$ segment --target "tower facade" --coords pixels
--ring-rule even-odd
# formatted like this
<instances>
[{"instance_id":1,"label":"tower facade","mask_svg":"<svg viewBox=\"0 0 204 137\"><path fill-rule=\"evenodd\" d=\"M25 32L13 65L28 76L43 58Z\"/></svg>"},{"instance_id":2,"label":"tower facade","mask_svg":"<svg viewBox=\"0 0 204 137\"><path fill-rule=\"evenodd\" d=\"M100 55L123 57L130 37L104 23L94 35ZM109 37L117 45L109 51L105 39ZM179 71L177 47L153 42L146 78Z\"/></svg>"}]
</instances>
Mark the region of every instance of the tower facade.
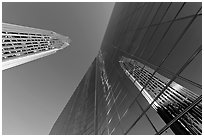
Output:
<instances>
[{"instance_id":1,"label":"tower facade","mask_svg":"<svg viewBox=\"0 0 204 137\"><path fill-rule=\"evenodd\" d=\"M2 23L2 68L3 70L31 61L47 56L56 52L57 51L69 46L70 42L69 38L51 31L27 27L16 25L6 23Z\"/></svg>"},{"instance_id":2,"label":"tower facade","mask_svg":"<svg viewBox=\"0 0 204 137\"><path fill-rule=\"evenodd\" d=\"M202 12L201 10L202 4L197 2L188 3L167 3L169 2L161 3L116 3L103 40L100 51L72 96L52 128L50 134L87 134L118 135L125 134L136 135L140 134L151 135L155 134L164 135L189 135L202 134L202 62L201 46L202 42Z\"/></svg>"}]
</instances>

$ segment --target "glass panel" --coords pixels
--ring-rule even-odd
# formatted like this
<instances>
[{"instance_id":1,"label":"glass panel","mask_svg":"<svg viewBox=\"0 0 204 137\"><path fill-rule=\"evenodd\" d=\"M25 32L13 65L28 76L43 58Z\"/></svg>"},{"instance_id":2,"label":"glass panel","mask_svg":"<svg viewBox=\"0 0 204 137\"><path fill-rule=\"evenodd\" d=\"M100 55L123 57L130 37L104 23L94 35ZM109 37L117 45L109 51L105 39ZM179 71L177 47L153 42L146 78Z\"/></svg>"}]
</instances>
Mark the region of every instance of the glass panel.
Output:
<instances>
[{"instance_id":1,"label":"glass panel","mask_svg":"<svg viewBox=\"0 0 204 137\"><path fill-rule=\"evenodd\" d=\"M183 37L177 45L175 49L174 49L170 55L163 64L162 67L164 67L170 71L174 73L176 73L181 67L188 59L201 44L202 36L202 17L200 16L198 17L197 17L189 28L186 32ZM181 55L182 53L182 57Z\"/></svg>"},{"instance_id":2,"label":"glass panel","mask_svg":"<svg viewBox=\"0 0 204 137\"><path fill-rule=\"evenodd\" d=\"M114 93L114 97L116 101L117 99L121 93L121 91L122 93L124 89L122 88L117 88Z\"/></svg>"},{"instance_id":3,"label":"glass panel","mask_svg":"<svg viewBox=\"0 0 204 137\"><path fill-rule=\"evenodd\" d=\"M142 55L144 49L146 48L147 44L148 43L156 28L156 26L151 26L153 27L149 27L146 33L145 32L144 38L141 43L138 49L134 55L139 57L140 56Z\"/></svg>"},{"instance_id":4,"label":"glass panel","mask_svg":"<svg viewBox=\"0 0 204 137\"><path fill-rule=\"evenodd\" d=\"M183 2L173 2L167 12L165 16L162 21L163 22L171 20L175 17L178 12L183 4Z\"/></svg>"},{"instance_id":5,"label":"glass panel","mask_svg":"<svg viewBox=\"0 0 204 137\"><path fill-rule=\"evenodd\" d=\"M180 118L171 125L170 127L175 134L188 135L201 135L202 133L202 113L201 109L202 105L201 103L199 104L192 109L190 110L186 113Z\"/></svg>"},{"instance_id":6,"label":"glass panel","mask_svg":"<svg viewBox=\"0 0 204 137\"><path fill-rule=\"evenodd\" d=\"M116 113L112 118L109 124L110 135L111 134L114 132L115 128L117 125L119 121L118 116Z\"/></svg>"},{"instance_id":7,"label":"glass panel","mask_svg":"<svg viewBox=\"0 0 204 137\"><path fill-rule=\"evenodd\" d=\"M157 14L154 18L152 24L156 24L159 23L166 11L170 3L169 2L166 2L162 3L161 7L160 7L158 12L157 13Z\"/></svg>"},{"instance_id":8,"label":"glass panel","mask_svg":"<svg viewBox=\"0 0 204 137\"><path fill-rule=\"evenodd\" d=\"M146 109L148 105L149 106L150 105L147 100L144 96L145 95L140 94L138 98L137 99L139 103L142 107L144 109Z\"/></svg>"},{"instance_id":9,"label":"glass panel","mask_svg":"<svg viewBox=\"0 0 204 137\"><path fill-rule=\"evenodd\" d=\"M106 128L107 124L106 120L105 119L102 125L101 125L99 130L98 131L99 134L102 134Z\"/></svg>"},{"instance_id":10,"label":"glass panel","mask_svg":"<svg viewBox=\"0 0 204 137\"><path fill-rule=\"evenodd\" d=\"M110 108L111 108L114 102L113 98L111 98L111 99L106 101L107 103L107 107Z\"/></svg>"},{"instance_id":11,"label":"glass panel","mask_svg":"<svg viewBox=\"0 0 204 137\"><path fill-rule=\"evenodd\" d=\"M177 18L185 17L191 15L195 15L196 13L199 9L200 7L201 9L202 3L200 2L187 2L184 6L183 8L179 14Z\"/></svg>"},{"instance_id":12,"label":"glass panel","mask_svg":"<svg viewBox=\"0 0 204 137\"><path fill-rule=\"evenodd\" d=\"M124 37L124 39L122 43L122 46L119 48L122 50L127 50L127 46L129 46L131 39L132 41L132 37L133 37L135 32L133 31L128 31Z\"/></svg>"},{"instance_id":13,"label":"glass panel","mask_svg":"<svg viewBox=\"0 0 204 137\"><path fill-rule=\"evenodd\" d=\"M202 14L202 8L198 13L198 14Z\"/></svg>"},{"instance_id":14,"label":"glass panel","mask_svg":"<svg viewBox=\"0 0 204 137\"><path fill-rule=\"evenodd\" d=\"M181 76L192 81L201 85L202 85L202 53L200 52L197 56L185 69L180 75Z\"/></svg>"},{"instance_id":15,"label":"glass panel","mask_svg":"<svg viewBox=\"0 0 204 137\"><path fill-rule=\"evenodd\" d=\"M108 130L106 129L104 129L102 133L102 135L108 135Z\"/></svg>"},{"instance_id":16,"label":"glass panel","mask_svg":"<svg viewBox=\"0 0 204 137\"><path fill-rule=\"evenodd\" d=\"M116 103L115 101L116 106L119 106L121 102L123 102L124 99L126 95L127 95L126 90L122 90L121 89L120 94L119 93L117 97L116 95Z\"/></svg>"},{"instance_id":17,"label":"glass panel","mask_svg":"<svg viewBox=\"0 0 204 137\"><path fill-rule=\"evenodd\" d=\"M200 95L202 95L202 89L199 88L193 85L188 82L185 81L178 78L174 80L176 81L175 82L182 86L183 87L177 86L179 87L175 87L177 88L185 93L189 93L189 97L191 97L195 98L199 96ZM174 85L175 84L171 84L172 88Z\"/></svg>"},{"instance_id":18,"label":"glass panel","mask_svg":"<svg viewBox=\"0 0 204 137\"><path fill-rule=\"evenodd\" d=\"M156 127L157 131L158 131L167 124L165 124L165 123L159 115L154 108L150 107L146 113L153 125Z\"/></svg>"},{"instance_id":19,"label":"glass panel","mask_svg":"<svg viewBox=\"0 0 204 137\"><path fill-rule=\"evenodd\" d=\"M107 101L111 99L111 90L107 91L104 95L105 102L106 101Z\"/></svg>"},{"instance_id":20,"label":"glass panel","mask_svg":"<svg viewBox=\"0 0 204 137\"><path fill-rule=\"evenodd\" d=\"M142 57L142 58L146 60L149 59L152 54L153 49L155 49L162 37L166 31L170 24L171 23L163 23L165 24L160 24L158 27L157 31L156 31L148 45L148 48L146 48L144 53Z\"/></svg>"},{"instance_id":21,"label":"glass panel","mask_svg":"<svg viewBox=\"0 0 204 137\"><path fill-rule=\"evenodd\" d=\"M132 124L133 124L136 119L141 115L142 111L137 103L135 102L132 107L123 114L123 116L121 116L121 119L120 124L122 128L124 131L128 129L131 125Z\"/></svg>"},{"instance_id":22,"label":"glass panel","mask_svg":"<svg viewBox=\"0 0 204 137\"><path fill-rule=\"evenodd\" d=\"M113 135L123 135L123 131L121 127L122 126L118 126L118 128L117 126L112 134Z\"/></svg>"},{"instance_id":23,"label":"glass panel","mask_svg":"<svg viewBox=\"0 0 204 137\"><path fill-rule=\"evenodd\" d=\"M132 54L134 54L137 50L138 49L143 38L147 30L146 27L144 30L143 28L140 32L139 36L134 39L132 46L132 50L129 52Z\"/></svg>"},{"instance_id":24,"label":"glass panel","mask_svg":"<svg viewBox=\"0 0 204 137\"><path fill-rule=\"evenodd\" d=\"M88 133L88 135L94 135L94 131L90 131L92 132Z\"/></svg>"},{"instance_id":25,"label":"glass panel","mask_svg":"<svg viewBox=\"0 0 204 137\"><path fill-rule=\"evenodd\" d=\"M136 28L137 25L139 29L140 28L145 26L144 25L150 14L152 10L154 3L152 3L148 2L150 3L145 3L145 6L143 8L139 8L139 11L134 12L138 15L136 18L133 18L134 21L132 25Z\"/></svg>"},{"instance_id":26,"label":"glass panel","mask_svg":"<svg viewBox=\"0 0 204 137\"><path fill-rule=\"evenodd\" d=\"M171 129L169 127L167 130L162 133L162 135L175 135Z\"/></svg>"},{"instance_id":27,"label":"glass panel","mask_svg":"<svg viewBox=\"0 0 204 137\"><path fill-rule=\"evenodd\" d=\"M115 96L116 95L118 94L121 89L122 91L122 88L120 82L116 83L118 84L115 84L113 88L112 89L112 90Z\"/></svg>"},{"instance_id":28,"label":"glass panel","mask_svg":"<svg viewBox=\"0 0 204 137\"><path fill-rule=\"evenodd\" d=\"M128 94L125 98L123 102L121 104L118 109L120 116L122 116L130 105L133 101L134 97L135 96L131 96L133 95L129 93Z\"/></svg>"},{"instance_id":29,"label":"glass panel","mask_svg":"<svg viewBox=\"0 0 204 137\"><path fill-rule=\"evenodd\" d=\"M190 124L191 130L192 130L196 131L194 133L198 134L202 134L202 102L200 102L200 103L186 113L182 118L185 119L187 118L189 120L185 120L189 122L186 123ZM188 128L190 131L189 127Z\"/></svg>"},{"instance_id":30,"label":"glass panel","mask_svg":"<svg viewBox=\"0 0 204 137\"><path fill-rule=\"evenodd\" d=\"M174 82L172 82L170 86L165 91L155 102L152 106L157 112L163 120L165 123L169 123L172 120L179 114L185 110L189 105L195 101L198 96L189 90ZM179 121L171 125L171 127L172 131L176 134L189 134L187 130L183 130L186 128L182 126L186 123ZM200 104L195 111L197 114L197 118L199 115L201 120L201 115L202 109ZM189 123L190 121L186 122Z\"/></svg>"},{"instance_id":31,"label":"glass panel","mask_svg":"<svg viewBox=\"0 0 204 137\"><path fill-rule=\"evenodd\" d=\"M155 132L152 126L149 122L147 118L145 117L147 116L143 116L130 131L128 134L129 135L150 135L155 134Z\"/></svg>"},{"instance_id":32,"label":"glass panel","mask_svg":"<svg viewBox=\"0 0 204 137\"><path fill-rule=\"evenodd\" d=\"M149 26L158 9L161 3L160 2L156 2L155 1L154 6L149 15L146 21L145 22L144 26Z\"/></svg>"},{"instance_id":33,"label":"glass panel","mask_svg":"<svg viewBox=\"0 0 204 137\"><path fill-rule=\"evenodd\" d=\"M174 22L169 30L162 41L158 47L154 52L154 54L150 60L151 63L155 65L159 65L164 58L168 55L168 53L174 45L180 36L182 32L185 28L189 22L192 18L189 18L185 19L177 21Z\"/></svg>"},{"instance_id":34,"label":"glass panel","mask_svg":"<svg viewBox=\"0 0 204 137\"><path fill-rule=\"evenodd\" d=\"M110 117L113 117L114 114L116 114L116 108L114 104L108 114Z\"/></svg>"}]
</instances>

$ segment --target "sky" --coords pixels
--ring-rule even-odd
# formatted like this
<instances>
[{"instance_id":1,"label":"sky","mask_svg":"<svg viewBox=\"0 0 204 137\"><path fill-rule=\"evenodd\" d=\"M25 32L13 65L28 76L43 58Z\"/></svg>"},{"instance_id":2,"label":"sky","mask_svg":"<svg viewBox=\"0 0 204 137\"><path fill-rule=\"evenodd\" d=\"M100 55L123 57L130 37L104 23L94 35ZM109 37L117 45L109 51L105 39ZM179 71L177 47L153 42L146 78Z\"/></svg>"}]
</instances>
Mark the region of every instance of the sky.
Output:
<instances>
[{"instance_id":1,"label":"sky","mask_svg":"<svg viewBox=\"0 0 204 137\"><path fill-rule=\"evenodd\" d=\"M2 3L2 22L37 28L53 31L62 35L69 36L72 41L70 46L51 55L10 69L2 71L2 133L5 134L49 134L50 130L65 106L69 99L81 80L99 51L106 28L115 3L61 3L63 2L57 3L5 3Z\"/></svg>"}]
</instances>

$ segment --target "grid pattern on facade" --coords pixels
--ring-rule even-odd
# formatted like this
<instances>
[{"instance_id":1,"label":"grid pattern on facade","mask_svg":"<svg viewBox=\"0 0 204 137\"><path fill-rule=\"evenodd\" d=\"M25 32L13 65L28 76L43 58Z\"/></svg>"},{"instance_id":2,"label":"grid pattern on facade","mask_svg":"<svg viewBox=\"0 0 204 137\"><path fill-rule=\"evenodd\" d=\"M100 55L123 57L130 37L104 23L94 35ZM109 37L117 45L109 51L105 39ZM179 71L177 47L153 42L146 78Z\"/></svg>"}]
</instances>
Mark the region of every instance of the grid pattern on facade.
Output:
<instances>
[{"instance_id":1,"label":"grid pattern on facade","mask_svg":"<svg viewBox=\"0 0 204 137\"><path fill-rule=\"evenodd\" d=\"M177 115L183 111L192 103L199 97L198 95L176 83L177 82L172 82L172 83L160 97L152 104L152 106L156 111L160 113L161 117L163 117L165 122L165 116L166 114L166 117L173 118ZM140 91L142 88L150 77L153 71L151 68L147 67L142 68L143 64L134 60L128 58L122 57L121 61L120 59L120 64L123 69L132 82L134 82L136 86L140 88ZM202 107L201 103L198 103L191 111L184 113L183 118L179 121L184 128L185 129L192 134L202 134ZM151 104L159 93L165 86L167 82L170 80L158 74L154 76L153 75L152 79L143 91L141 92L148 102Z\"/></svg>"},{"instance_id":2,"label":"grid pattern on facade","mask_svg":"<svg viewBox=\"0 0 204 137\"><path fill-rule=\"evenodd\" d=\"M199 26L201 26L201 4L197 3L140 3L137 8L132 2L124 6L121 3L122 10L116 15L114 17L118 15L118 21L114 24L116 29L114 33L108 31L107 33L107 37L112 37L112 43L106 43L102 48L105 52L109 51L105 58L106 65L106 69L109 75L108 78L111 80L114 74L121 75L120 79L125 79L121 74L121 71L117 71L118 66L116 62L123 56L126 56L144 64L142 68L143 70L140 76L145 78L141 82L141 87L137 85L142 92L138 95L136 95L134 100L125 112L127 116L123 121L129 121L130 124L125 126L125 122L123 124L119 124L116 134L201 134L201 102L201 83L197 78L193 77L189 78L187 71L194 63L190 62L197 62L201 56L201 30ZM156 108L157 102L162 102L162 98L172 98L172 93L169 97L167 91L175 90L171 87L177 82L181 85L190 89L193 96L188 96L194 100L188 100L189 104L182 104L179 107L184 109L175 112L173 118L167 119L158 115L157 111L153 111L152 108ZM161 84L157 90L159 92L154 92L153 97L143 96L144 89L149 90L154 90L155 87L153 86L155 77L164 78L165 84ZM139 132L140 128L139 123L147 123L145 132ZM131 113L134 107L141 111L136 112L133 117ZM149 72L147 77L144 77L146 73L144 68L148 68ZM122 91L126 85L120 82L121 87ZM129 102L130 98L124 98L124 103ZM169 106L169 111L174 111L173 106ZM173 101L174 103L180 100L176 97ZM130 80L135 80L129 74ZM186 47L189 51L183 51ZM183 129L178 123L182 123ZM150 65L153 69L149 69ZM115 80L116 84L119 80ZM110 85L114 85L114 81ZM129 90L128 94L132 94ZM108 33L113 34L108 36ZM160 117L155 118L156 115ZM132 116L132 119L128 118ZM108 26L115 27L110 25Z\"/></svg>"},{"instance_id":3,"label":"grid pattern on facade","mask_svg":"<svg viewBox=\"0 0 204 137\"><path fill-rule=\"evenodd\" d=\"M172 82L165 91L160 96L157 100L154 100L160 91L165 88L165 86L170 80L166 78L159 74L155 74L152 80L147 85L145 92L141 92L142 96L137 94L137 100L133 100L132 94L125 92L128 89L124 87L119 88L120 84L116 82L112 87L107 77L104 67L102 67L101 72L101 79L103 87L103 97L99 102L100 109L103 106L105 108L98 112L103 118L99 125L98 134L124 134L130 126L131 121L129 126L123 122L139 117L138 121L142 120L143 121L145 117L147 123L152 126L152 130L149 131L156 134L167 124L190 106L199 99L202 99L198 95L176 83L177 82ZM201 113L202 107L200 100L196 105L187 112L180 117L180 119L169 125L170 129L166 130L163 134L178 134L182 132L184 134L202 134L202 117ZM151 73L153 73L152 69L132 59L123 58L122 57L123 61L119 61L124 71L129 78L134 83L139 81L140 87L138 83L134 85L141 90L150 77ZM156 123L152 116L151 117L152 113L157 113L157 121ZM138 130L137 128L129 131L128 130L128 134L133 134L138 133L132 130ZM144 111L148 106L152 106L148 110ZM130 115L132 117L127 119ZM130 103L132 101L135 103ZM129 100L129 103L126 101ZM146 106L145 104L146 99ZM151 102L156 101L153 103ZM154 110L151 109L154 108ZM98 118L101 119L101 117Z\"/></svg>"},{"instance_id":4,"label":"grid pattern on facade","mask_svg":"<svg viewBox=\"0 0 204 137\"><path fill-rule=\"evenodd\" d=\"M47 35L43 34L26 33L14 32L9 32L3 31L2 34L2 59L3 61L11 58L22 56L24 56L49 50L56 48L52 46L51 41L51 37Z\"/></svg>"},{"instance_id":5,"label":"grid pattern on facade","mask_svg":"<svg viewBox=\"0 0 204 137\"><path fill-rule=\"evenodd\" d=\"M150 135L155 134L160 134L164 135L173 134L201 134L202 119L201 115L202 105L202 100L201 67L201 52L202 48L201 44L202 36L201 28L202 16L201 3L181 3L183 2L175 3L158 3L116 3L106 32L102 44L101 49L96 59L96 70L95 68L96 78L93 82L97 88L91 92L95 93L95 105L98 109L95 109L94 122L95 128L83 134L95 134L112 135L131 134L135 135L142 134Z\"/></svg>"}]
</instances>

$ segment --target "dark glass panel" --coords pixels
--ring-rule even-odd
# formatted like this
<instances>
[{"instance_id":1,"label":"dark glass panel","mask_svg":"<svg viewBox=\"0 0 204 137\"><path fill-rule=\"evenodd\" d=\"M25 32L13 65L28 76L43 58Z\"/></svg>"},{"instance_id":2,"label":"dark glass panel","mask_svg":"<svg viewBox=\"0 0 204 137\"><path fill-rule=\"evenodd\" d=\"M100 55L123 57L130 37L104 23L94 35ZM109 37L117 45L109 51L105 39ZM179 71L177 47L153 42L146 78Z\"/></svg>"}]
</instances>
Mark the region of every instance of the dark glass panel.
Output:
<instances>
[{"instance_id":1,"label":"dark glass panel","mask_svg":"<svg viewBox=\"0 0 204 137\"><path fill-rule=\"evenodd\" d=\"M167 130L162 133L162 135L175 135L171 129L169 127Z\"/></svg>"},{"instance_id":2,"label":"dark glass panel","mask_svg":"<svg viewBox=\"0 0 204 137\"><path fill-rule=\"evenodd\" d=\"M177 17L178 18L189 16L191 15L195 15L197 11L201 8L202 4L201 2L187 2L184 6L183 8Z\"/></svg>"},{"instance_id":3,"label":"dark glass panel","mask_svg":"<svg viewBox=\"0 0 204 137\"><path fill-rule=\"evenodd\" d=\"M129 92L128 94L125 98L123 102L122 102L118 108L118 109L120 116L122 116L130 105L133 101L135 97L131 94Z\"/></svg>"},{"instance_id":4,"label":"dark glass panel","mask_svg":"<svg viewBox=\"0 0 204 137\"><path fill-rule=\"evenodd\" d=\"M163 67L174 73L176 73L181 67L195 51L200 46L202 38L202 30L200 29L201 27L202 20L201 16L200 16L196 18L190 27L184 35L183 37L177 45L175 49L174 49L170 55L166 60L162 66ZM184 51L185 49L185 53Z\"/></svg>"},{"instance_id":5,"label":"dark glass panel","mask_svg":"<svg viewBox=\"0 0 204 137\"><path fill-rule=\"evenodd\" d=\"M114 132L115 128L117 125L119 121L118 116L116 113L115 116L114 114L109 124L110 135L111 134Z\"/></svg>"},{"instance_id":6,"label":"dark glass panel","mask_svg":"<svg viewBox=\"0 0 204 137\"><path fill-rule=\"evenodd\" d=\"M153 36L150 42L149 42L147 47L144 52L142 56L143 59L148 60L152 54L153 49L155 49L161 39L166 31L170 24L171 23L166 23L159 25L157 30Z\"/></svg>"},{"instance_id":7,"label":"dark glass panel","mask_svg":"<svg viewBox=\"0 0 204 137\"><path fill-rule=\"evenodd\" d=\"M182 6L183 4L183 2L173 2L167 12L165 16L162 21L163 22L172 20L176 15Z\"/></svg>"},{"instance_id":8,"label":"dark glass panel","mask_svg":"<svg viewBox=\"0 0 204 137\"><path fill-rule=\"evenodd\" d=\"M105 129L104 130L102 133L102 135L108 135L108 131L109 130Z\"/></svg>"},{"instance_id":9,"label":"dark glass panel","mask_svg":"<svg viewBox=\"0 0 204 137\"><path fill-rule=\"evenodd\" d=\"M147 116L144 116L140 118L140 119L136 124L130 131L128 134L129 135L151 135L155 134L155 132L152 126L146 117Z\"/></svg>"},{"instance_id":10,"label":"dark glass panel","mask_svg":"<svg viewBox=\"0 0 204 137\"><path fill-rule=\"evenodd\" d=\"M185 69L180 75L181 76L192 81L201 85L202 85L202 74L201 76L202 72L202 53L200 52L197 56Z\"/></svg>"},{"instance_id":11,"label":"dark glass panel","mask_svg":"<svg viewBox=\"0 0 204 137\"><path fill-rule=\"evenodd\" d=\"M153 7L154 4L152 3L145 3L145 6L143 8L139 9L140 13L139 14L138 12L139 16L136 21L135 24L136 27L137 25L139 29L140 28L144 27L145 23L149 16L151 11L152 11Z\"/></svg>"},{"instance_id":12,"label":"dark glass panel","mask_svg":"<svg viewBox=\"0 0 204 137\"><path fill-rule=\"evenodd\" d=\"M153 21L152 20L156 13L161 3L159 2L155 2L153 8L150 13L147 19L144 24L144 26L148 26L152 24L149 24Z\"/></svg>"},{"instance_id":13,"label":"dark glass panel","mask_svg":"<svg viewBox=\"0 0 204 137\"><path fill-rule=\"evenodd\" d=\"M170 4L169 2L163 2L158 11L158 12L154 18L152 24L156 24L159 23L166 12Z\"/></svg>"},{"instance_id":14,"label":"dark glass panel","mask_svg":"<svg viewBox=\"0 0 204 137\"><path fill-rule=\"evenodd\" d=\"M150 105L146 99L141 93L137 99L139 103L142 107L144 109L145 109Z\"/></svg>"},{"instance_id":15,"label":"dark glass panel","mask_svg":"<svg viewBox=\"0 0 204 137\"><path fill-rule=\"evenodd\" d=\"M136 52L139 47L142 40L147 30L147 28L140 30L140 34L135 38L132 44L132 47L130 53L133 54Z\"/></svg>"},{"instance_id":16,"label":"dark glass panel","mask_svg":"<svg viewBox=\"0 0 204 137\"><path fill-rule=\"evenodd\" d=\"M120 125L118 126L117 126L112 134L113 135L123 135L123 133L124 135L123 130Z\"/></svg>"},{"instance_id":17,"label":"dark glass panel","mask_svg":"<svg viewBox=\"0 0 204 137\"><path fill-rule=\"evenodd\" d=\"M165 126L165 123L160 116L156 111L154 108L150 107L146 113L153 125L156 127L157 131L158 131L163 127Z\"/></svg>"},{"instance_id":18,"label":"dark glass panel","mask_svg":"<svg viewBox=\"0 0 204 137\"><path fill-rule=\"evenodd\" d=\"M165 36L161 43L159 45L156 49L154 49L155 51L153 56L151 57L150 62L154 64L155 65L159 65L163 59L167 56L170 51L180 36L189 22L192 18L186 18L188 19L178 20L180 21L175 21L168 32Z\"/></svg>"},{"instance_id":19,"label":"dark glass panel","mask_svg":"<svg viewBox=\"0 0 204 137\"><path fill-rule=\"evenodd\" d=\"M121 119L120 124L123 130L126 131L131 125L132 124L133 124L136 119L141 115L142 111L137 103L135 102L131 108L122 115L124 116L121 116Z\"/></svg>"},{"instance_id":20,"label":"dark glass panel","mask_svg":"<svg viewBox=\"0 0 204 137\"><path fill-rule=\"evenodd\" d=\"M156 26L152 26L154 27L149 27L145 35L144 34L144 38L141 43L138 49L134 55L138 57L140 57L142 54L144 49L146 48L147 44L149 41L152 35L153 35L156 28Z\"/></svg>"}]
</instances>

